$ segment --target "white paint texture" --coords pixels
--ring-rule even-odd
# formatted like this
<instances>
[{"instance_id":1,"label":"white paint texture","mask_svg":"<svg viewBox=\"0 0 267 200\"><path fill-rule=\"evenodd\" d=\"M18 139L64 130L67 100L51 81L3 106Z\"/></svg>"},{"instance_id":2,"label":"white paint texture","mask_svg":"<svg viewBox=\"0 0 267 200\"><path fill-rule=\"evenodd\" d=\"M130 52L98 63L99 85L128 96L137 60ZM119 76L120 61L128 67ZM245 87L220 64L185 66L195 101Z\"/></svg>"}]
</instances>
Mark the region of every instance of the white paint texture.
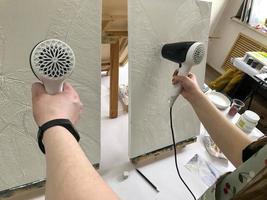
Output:
<instances>
[{"instance_id":1,"label":"white paint texture","mask_svg":"<svg viewBox=\"0 0 267 200\"><path fill-rule=\"evenodd\" d=\"M161 47L164 43L168 43L192 40L203 41L207 47L210 18L211 3L194 0L128 0L129 10L129 67L130 71L129 75L130 93L130 118L129 125L130 135L129 154L131 158L171 145L171 134L170 129L168 99L170 95L171 85L171 77L173 72L179 65L165 60L160 57L160 53ZM189 104L181 96L176 102L173 111L173 119L177 142L184 140L199 134L200 122ZM201 86L204 81L205 66L206 58L201 65L194 67L193 71L198 77Z\"/></svg>"},{"instance_id":2,"label":"white paint texture","mask_svg":"<svg viewBox=\"0 0 267 200\"><path fill-rule=\"evenodd\" d=\"M0 190L9 188L41 179L45 177L45 160L38 147L36 141L37 128L32 117L31 102L31 84L37 80L30 69L29 62L29 57L31 50L39 41L50 38L57 38L64 41L70 45L74 51L76 56L76 65L70 81L78 91L84 106L84 110L77 128L81 136L80 143L88 156L92 163L99 163L100 159L100 68L101 20L101 2L97 0L48 0L44 1L38 0L27 0L23 1L9 0L0 0L0 113Z\"/></svg>"}]
</instances>

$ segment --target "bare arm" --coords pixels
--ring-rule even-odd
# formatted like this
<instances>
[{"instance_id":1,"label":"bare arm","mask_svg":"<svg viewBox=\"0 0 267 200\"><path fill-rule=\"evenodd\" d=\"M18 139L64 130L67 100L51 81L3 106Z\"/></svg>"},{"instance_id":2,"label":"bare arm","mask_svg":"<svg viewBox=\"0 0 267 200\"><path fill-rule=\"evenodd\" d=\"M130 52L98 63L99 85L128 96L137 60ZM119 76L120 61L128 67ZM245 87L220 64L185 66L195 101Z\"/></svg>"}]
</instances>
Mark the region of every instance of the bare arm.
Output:
<instances>
[{"instance_id":1,"label":"bare arm","mask_svg":"<svg viewBox=\"0 0 267 200\"><path fill-rule=\"evenodd\" d=\"M103 200L101 199L117 200L118 198L112 190L107 185L98 174L89 161L75 139L67 129L59 126L55 126L47 130L44 134L43 142L46 150L47 176L46 191L46 199L53 200L63 199L68 200L76 199L83 200ZM32 88L33 110L34 117L37 124L39 126L50 120L60 118L66 118L71 120L75 124L79 120L79 116L82 105L78 95L72 87L68 84L64 84L64 92L53 96L46 94L43 85L39 83L35 83Z\"/></svg>"},{"instance_id":2,"label":"bare arm","mask_svg":"<svg viewBox=\"0 0 267 200\"><path fill-rule=\"evenodd\" d=\"M173 84L181 83L183 90L182 94L191 104L194 110L202 123L214 141L230 161L237 167L242 163L242 152L244 148L252 142L246 134L228 120L209 100L202 92L199 88L195 76L190 73L188 77L174 76L173 80Z\"/></svg>"}]
</instances>

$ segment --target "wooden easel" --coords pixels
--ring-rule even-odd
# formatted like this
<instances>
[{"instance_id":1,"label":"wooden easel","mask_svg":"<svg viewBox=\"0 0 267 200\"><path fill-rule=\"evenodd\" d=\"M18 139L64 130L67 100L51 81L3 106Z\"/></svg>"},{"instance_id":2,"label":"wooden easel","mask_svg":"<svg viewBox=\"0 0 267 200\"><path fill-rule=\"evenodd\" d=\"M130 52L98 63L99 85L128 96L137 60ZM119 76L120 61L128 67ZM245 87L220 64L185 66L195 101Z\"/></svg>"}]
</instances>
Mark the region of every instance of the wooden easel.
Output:
<instances>
[{"instance_id":1,"label":"wooden easel","mask_svg":"<svg viewBox=\"0 0 267 200\"><path fill-rule=\"evenodd\" d=\"M102 65L101 71L106 71L110 76L110 105L109 118L117 118L118 114L119 82L119 66L123 65L127 62L128 58L127 46L128 44L127 9L127 1L123 0L103 0L102 3L102 61L101 59ZM107 49L109 46L109 50Z\"/></svg>"},{"instance_id":2,"label":"wooden easel","mask_svg":"<svg viewBox=\"0 0 267 200\"><path fill-rule=\"evenodd\" d=\"M168 146L154 151L134 158L131 158L131 162L137 167L140 167L154 162L165 158L173 155L173 146L171 145ZM176 148L178 151L185 147L186 146L195 142L196 142L197 138L198 137L193 137L186 140L179 142L176 144Z\"/></svg>"}]
</instances>

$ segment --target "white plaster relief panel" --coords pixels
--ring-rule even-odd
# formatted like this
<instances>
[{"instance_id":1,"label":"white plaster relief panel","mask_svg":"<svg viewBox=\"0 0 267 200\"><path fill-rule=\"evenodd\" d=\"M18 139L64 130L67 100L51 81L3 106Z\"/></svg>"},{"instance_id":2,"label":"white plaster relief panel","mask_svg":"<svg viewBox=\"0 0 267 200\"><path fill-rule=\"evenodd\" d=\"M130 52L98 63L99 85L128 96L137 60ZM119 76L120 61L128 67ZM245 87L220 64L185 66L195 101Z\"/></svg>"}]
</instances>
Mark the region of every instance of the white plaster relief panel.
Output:
<instances>
[{"instance_id":1,"label":"white plaster relief panel","mask_svg":"<svg viewBox=\"0 0 267 200\"><path fill-rule=\"evenodd\" d=\"M37 43L45 39L52 38L57 38L64 41L70 45L75 52L76 60L76 65L73 73L69 81L72 83L79 93L84 106L84 110L77 128L81 136L80 143L86 154L92 163L96 164L100 162L100 71L101 17L101 1L95 0L48 0L44 1L38 0L27 0L23 1L9 0L0 0L0 114L0 191L9 188L45 178L45 162L44 157L38 147L36 141L37 127L34 122L32 115L31 102L31 84L37 80L30 69L29 60L29 56L32 49Z\"/></svg>"},{"instance_id":2,"label":"white plaster relief panel","mask_svg":"<svg viewBox=\"0 0 267 200\"><path fill-rule=\"evenodd\" d=\"M128 27L129 31L129 64L130 108L129 129L130 133L129 140L129 156L133 158L158 149L171 145L171 135L170 128L168 99L171 93L171 77L178 64L163 59L160 55L162 44L169 43L187 41L202 41L207 48L211 3L194 0L129 0L128 5L129 23ZM174 106L173 113L174 128L177 142L187 139L199 134L200 127L200 123L196 115L188 102L181 97L179 97ZM204 81L206 57L199 66L196 66L191 70L197 75L200 86Z\"/></svg>"}]
</instances>

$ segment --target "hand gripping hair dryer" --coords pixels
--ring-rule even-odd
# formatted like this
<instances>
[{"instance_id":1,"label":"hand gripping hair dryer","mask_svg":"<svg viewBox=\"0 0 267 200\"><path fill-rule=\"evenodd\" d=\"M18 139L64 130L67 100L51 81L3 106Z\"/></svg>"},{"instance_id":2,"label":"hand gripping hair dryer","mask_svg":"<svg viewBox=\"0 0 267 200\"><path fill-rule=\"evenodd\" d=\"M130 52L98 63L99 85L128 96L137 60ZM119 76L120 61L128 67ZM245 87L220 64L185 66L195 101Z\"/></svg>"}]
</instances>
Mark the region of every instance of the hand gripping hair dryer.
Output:
<instances>
[{"instance_id":1,"label":"hand gripping hair dryer","mask_svg":"<svg viewBox=\"0 0 267 200\"><path fill-rule=\"evenodd\" d=\"M30 57L30 65L33 72L38 79L44 83L45 89L48 94L55 94L61 92L63 89L63 84L66 78L68 78L72 72L75 66L75 56L73 50L65 43L57 39L49 39L39 43L35 46L31 52Z\"/></svg>"},{"instance_id":2,"label":"hand gripping hair dryer","mask_svg":"<svg viewBox=\"0 0 267 200\"><path fill-rule=\"evenodd\" d=\"M180 75L187 76L190 71L192 66L200 64L204 57L205 53L205 48L203 43L191 41L187 41L189 42L180 42L176 43L166 44L162 47L161 53L164 58L179 64L180 69L178 75ZM175 101L181 92L181 88L182 89L180 84L177 84L173 86L172 93L169 100L170 107L172 107Z\"/></svg>"}]
</instances>

